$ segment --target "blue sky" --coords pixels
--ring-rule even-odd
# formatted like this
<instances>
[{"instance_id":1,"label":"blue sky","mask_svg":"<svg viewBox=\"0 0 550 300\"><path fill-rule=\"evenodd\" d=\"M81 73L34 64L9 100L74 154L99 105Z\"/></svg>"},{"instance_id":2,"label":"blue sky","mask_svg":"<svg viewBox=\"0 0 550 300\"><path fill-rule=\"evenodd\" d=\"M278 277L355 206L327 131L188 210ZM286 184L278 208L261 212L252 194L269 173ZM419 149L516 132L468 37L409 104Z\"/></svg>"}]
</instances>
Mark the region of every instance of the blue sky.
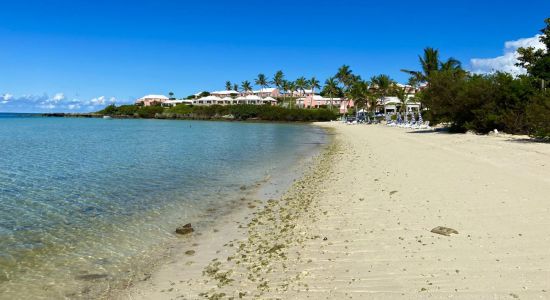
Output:
<instances>
[{"instance_id":1,"label":"blue sky","mask_svg":"<svg viewBox=\"0 0 550 300\"><path fill-rule=\"evenodd\" d=\"M341 64L349 64L354 72L365 78L384 72L399 81L406 81L406 75L400 72L401 68L418 69L418 56L426 45L439 48L444 58L452 56L462 61L465 66L473 70L480 66L486 69L498 64L484 60L471 66L471 59L506 56L505 42L534 37L543 26L543 19L550 16L550 0L535 0L521 3L509 1L455 1L451 4L443 1L379 1L370 3L366 1L191 1L3 1L0 13L0 111L93 111L111 102L126 103L146 94L166 94L172 90L179 98L203 90L223 89L226 79L233 82L252 81L259 72L271 75L281 68L289 79L315 76L323 81L334 73Z\"/></svg>"}]
</instances>

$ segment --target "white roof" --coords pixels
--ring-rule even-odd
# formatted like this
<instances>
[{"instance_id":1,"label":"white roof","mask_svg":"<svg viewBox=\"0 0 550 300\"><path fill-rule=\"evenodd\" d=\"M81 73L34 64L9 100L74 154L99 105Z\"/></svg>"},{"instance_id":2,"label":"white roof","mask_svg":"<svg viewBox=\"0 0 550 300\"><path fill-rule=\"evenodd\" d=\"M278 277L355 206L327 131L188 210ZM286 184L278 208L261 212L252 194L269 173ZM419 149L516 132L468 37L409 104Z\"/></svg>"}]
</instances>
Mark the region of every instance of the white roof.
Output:
<instances>
[{"instance_id":1,"label":"white roof","mask_svg":"<svg viewBox=\"0 0 550 300\"><path fill-rule=\"evenodd\" d=\"M210 95L210 96L199 98L198 100L202 101L215 100L221 100L221 98L214 96Z\"/></svg>"},{"instance_id":2,"label":"white roof","mask_svg":"<svg viewBox=\"0 0 550 300\"><path fill-rule=\"evenodd\" d=\"M230 97L225 97L223 98L221 99L223 100L234 100Z\"/></svg>"},{"instance_id":3,"label":"white roof","mask_svg":"<svg viewBox=\"0 0 550 300\"><path fill-rule=\"evenodd\" d=\"M267 97L262 100L266 101L277 101L277 100L271 97Z\"/></svg>"},{"instance_id":4,"label":"white roof","mask_svg":"<svg viewBox=\"0 0 550 300\"><path fill-rule=\"evenodd\" d=\"M169 98L163 95L156 95L150 94L152 95L147 95L137 100L153 99L159 99L168 100Z\"/></svg>"},{"instance_id":5,"label":"white roof","mask_svg":"<svg viewBox=\"0 0 550 300\"><path fill-rule=\"evenodd\" d=\"M262 88L262 89L254 91L252 92L255 93L271 93L276 90L278 89L275 88Z\"/></svg>"},{"instance_id":6,"label":"white roof","mask_svg":"<svg viewBox=\"0 0 550 300\"><path fill-rule=\"evenodd\" d=\"M260 100L262 99L258 96L254 95L248 95L247 97L246 95L246 100Z\"/></svg>"},{"instance_id":7,"label":"white roof","mask_svg":"<svg viewBox=\"0 0 550 300\"><path fill-rule=\"evenodd\" d=\"M246 98L242 96L240 96L235 99L236 100L246 100Z\"/></svg>"},{"instance_id":8,"label":"white roof","mask_svg":"<svg viewBox=\"0 0 550 300\"><path fill-rule=\"evenodd\" d=\"M211 94L222 95L228 95L235 94L239 94L239 92L232 90L226 90L222 91L217 91L211 92Z\"/></svg>"},{"instance_id":9,"label":"white roof","mask_svg":"<svg viewBox=\"0 0 550 300\"><path fill-rule=\"evenodd\" d=\"M326 98L319 95L313 95L313 100L316 101L329 101L332 99L330 98ZM338 101L342 99L335 97L334 97L333 96L332 101ZM311 99L309 98L311 97L306 97L308 98L300 98L297 100L302 100L302 101Z\"/></svg>"},{"instance_id":10,"label":"white roof","mask_svg":"<svg viewBox=\"0 0 550 300\"><path fill-rule=\"evenodd\" d=\"M181 99L183 100L169 100L164 102L164 103L168 104L172 104L189 103L193 103L193 100L187 100Z\"/></svg>"},{"instance_id":11,"label":"white roof","mask_svg":"<svg viewBox=\"0 0 550 300\"><path fill-rule=\"evenodd\" d=\"M384 105L395 104L400 104L401 102L398 97L385 97L381 99L381 101Z\"/></svg>"}]
</instances>

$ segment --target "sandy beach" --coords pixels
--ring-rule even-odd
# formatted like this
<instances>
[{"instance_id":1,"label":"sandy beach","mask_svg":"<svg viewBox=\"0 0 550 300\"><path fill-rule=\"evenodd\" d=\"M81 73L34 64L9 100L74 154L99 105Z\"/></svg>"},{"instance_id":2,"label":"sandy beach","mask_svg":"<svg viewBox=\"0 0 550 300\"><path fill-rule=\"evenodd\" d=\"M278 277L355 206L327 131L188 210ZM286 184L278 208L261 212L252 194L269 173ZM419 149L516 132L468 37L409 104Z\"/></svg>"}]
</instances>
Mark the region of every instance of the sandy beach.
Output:
<instances>
[{"instance_id":1,"label":"sandy beach","mask_svg":"<svg viewBox=\"0 0 550 300\"><path fill-rule=\"evenodd\" d=\"M550 297L550 197L550 145L532 142L522 138L505 136L454 135L443 133L413 131L374 125L349 126L335 122L318 124L332 132L333 141L310 168L280 199L272 199L262 206L251 194L246 196L250 211L242 213L240 221L221 222L214 232L188 237L190 247L176 250L170 264L162 266L113 298L124 299L367 299L389 298L528 299ZM430 232L437 226L449 227L459 233L446 236Z\"/></svg>"}]
</instances>

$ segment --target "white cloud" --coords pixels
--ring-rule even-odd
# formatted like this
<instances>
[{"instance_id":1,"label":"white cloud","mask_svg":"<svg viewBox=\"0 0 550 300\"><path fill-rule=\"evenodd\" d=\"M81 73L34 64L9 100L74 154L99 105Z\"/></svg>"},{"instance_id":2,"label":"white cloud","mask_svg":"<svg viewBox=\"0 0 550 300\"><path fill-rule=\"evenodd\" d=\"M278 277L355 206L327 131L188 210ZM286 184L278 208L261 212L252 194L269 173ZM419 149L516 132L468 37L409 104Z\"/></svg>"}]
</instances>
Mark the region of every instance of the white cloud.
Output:
<instances>
[{"instance_id":1,"label":"white cloud","mask_svg":"<svg viewBox=\"0 0 550 300\"><path fill-rule=\"evenodd\" d=\"M104 106L115 103L118 100L114 97L100 96L95 98L83 100L73 97L67 97L65 93L59 92L50 96L47 94L31 94L14 96L14 95L6 93L0 95L0 104L2 111L15 112L32 112L55 111L95 111Z\"/></svg>"},{"instance_id":2,"label":"white cloud","mask_svg":"<svg viewBox=\"0 0 550 300\"><path fill-rule=\"evenodd\" d=\"M100 105L104 105L105 103L106 97L104 96L101 96L94 98L89 101L89 103L93 106Z\"/></svg>"},{"instance_id":3,"label":"white cloud","mask_svg":"<svg viewBox=\"0 0 550 300\"><path fill-rule=\"evenodd\" d=\"M515 65L518 61L518 56L517 49L521 47L533 47L537 49L545 49L544 43L540 42L540 35L537 35L529 38L523 38L518 40L505 42L504 55L493 58L475 58L470 60L471 67L471 71L475 73L490 73L500 71L510 73L516 75L525 74L526 70Z\"/></svg>"},{"instance_id":4,"label":"white cloud","mask_svg":"<svg viewBox=\"0 0 550 300\"><path fill-rule=\"evenodd\" d=\"M13 99L13 95L8 93L6 93L2 95L1 94L0 99L2 99L2 103L6 103L12 99Z\"/></svg>"},{"instance_id":5,"label":"white cloud","mask_svg":"<svg viewBox=\"0 0 550 300\"><path fill-rule=\"evenodd\" d=\"M63 100L65 99L65 95L62 93L56 93L52 99L54 102L58 102Z\"/></svg>"}]
</instances>

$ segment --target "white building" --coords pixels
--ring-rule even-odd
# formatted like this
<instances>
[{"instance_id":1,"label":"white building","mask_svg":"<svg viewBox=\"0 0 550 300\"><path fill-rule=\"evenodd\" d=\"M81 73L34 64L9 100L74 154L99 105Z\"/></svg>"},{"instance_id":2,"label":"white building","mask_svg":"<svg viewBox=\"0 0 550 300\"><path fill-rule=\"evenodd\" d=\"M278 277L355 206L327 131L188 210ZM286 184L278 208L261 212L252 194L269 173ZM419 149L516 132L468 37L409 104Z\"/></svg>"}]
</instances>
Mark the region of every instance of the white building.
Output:
<instances>
[{"instance_id":1,"label":"white building","mask_svg":"<svg viewBox=\"0 0 550 300\"><path fill-rule=\"evenodd\" d=\"M210 95L222 98L224 97L228 97L235 96L239 95L239 92L232 90L224 90L222 91L214 91L210 93Z\"/></svg>"},{"instance_id":2,"label":"white building","mask_svg":"<svg viewBox=\"0 0 550 300\"><path fill-rule=\"evenodd\" d=\"M193 100L185 100L181 99L183 100L168 100L162 103L161 106L166 107L172 107L180 104L191 105L193 104Z\"/></svg>"}]
</instances>

